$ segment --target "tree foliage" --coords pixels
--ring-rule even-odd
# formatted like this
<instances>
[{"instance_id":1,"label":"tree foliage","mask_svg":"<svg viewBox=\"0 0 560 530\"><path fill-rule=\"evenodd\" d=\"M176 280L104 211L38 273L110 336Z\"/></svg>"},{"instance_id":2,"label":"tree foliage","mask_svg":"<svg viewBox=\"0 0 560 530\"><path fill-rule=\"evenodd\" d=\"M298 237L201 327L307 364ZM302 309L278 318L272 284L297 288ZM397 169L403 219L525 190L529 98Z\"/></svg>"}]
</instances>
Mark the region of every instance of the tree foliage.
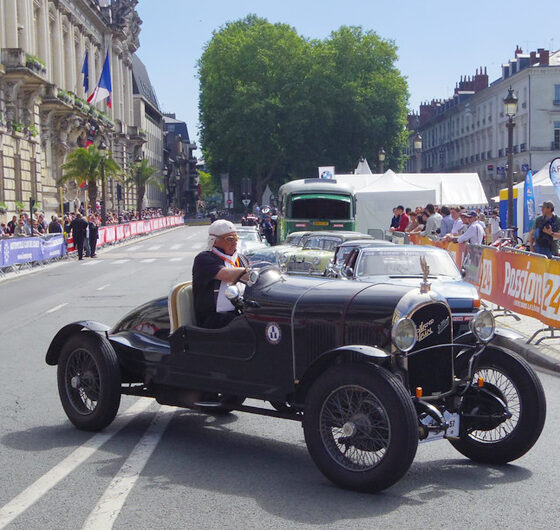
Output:
<instances>
[{"instance_id":1,"label":"tree foliage","mask_svg":"<svg viewBox=\"0 0 560 530\"><path fill-rule=\"evenodd\" d=\"M94 145L90 145L89 148L78 147L69 153L65 162L62 166L63 173L58 182L60 184L73 180L80 184L86 181L88 188L88 199L90 204L94 207L97 201L98 183L102 178L101 171L101 165L102 155L98 148ZM104 174L106 179L112 177L120 179L122 171L121 167L115 162L110 153L105 156L104 169Z\"/></svg>"},{"instance_id":2,"label":"tree foliage","mask_svg":"<svg viewBox=\"0 0 560 530\"><path fill-rule=\"evenodd\" d=\"M137 193L136 198L136 209L139 213L142 209L142 205L146 190L147 185L153 185L162 192L165 188L160 176L157 175L158 169L150 165L147 159L143 158L143 159L133 164L130 168L127 176L125 182L136 186Z\"/></svg>"},{"instance_id":3,"label":"tree foliage","mask_svg":"<svg viewBox=\"0 0 560 530\"><path fill-rule=\"evenodd\" d=\"M362 155L376 162L379 149L383 146L388 155L386 164L397 170L401 164L400 154L405 140L407 89L406 81L395 66L397 56L395 43L381 39L373 32L357 27L342 27L323 41L305 39L288 25L271 23L253 14L241 20L228 23L213 34L199 61L201 138L205 160L212 174L229 172L234 184L247 175L257 183L256 190L259 196L268 183L273 189L288 179L316 176L318 165L335 165L338 172L351 172Z\"/></svg>"}]
</instances>

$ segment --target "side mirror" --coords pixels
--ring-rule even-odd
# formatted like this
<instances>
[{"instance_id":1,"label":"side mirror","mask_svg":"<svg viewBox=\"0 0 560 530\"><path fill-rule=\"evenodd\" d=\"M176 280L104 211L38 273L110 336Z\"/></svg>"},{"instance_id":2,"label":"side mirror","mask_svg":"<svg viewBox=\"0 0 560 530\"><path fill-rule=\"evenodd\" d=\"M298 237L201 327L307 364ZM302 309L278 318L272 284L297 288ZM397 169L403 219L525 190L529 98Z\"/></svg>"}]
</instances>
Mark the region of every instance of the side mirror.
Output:
<instances>
[{"instance_id":1,"label":"side mirror","mask_svg":"<svg viewBox=\"0 0 560 530\"><path fill-rule=\"evenodd\" d=\"M344 271L344 275L348 278L353 278L354 274L354 271L352 267L347 267Z\"/></svg>"},{"instance_id":2,"label":"side mirror","mask_svg":"<svg viewBox=\"0 0 560 530\"><path fill-rule=\"evenodd\" d=\"M248 286L252 286L257 283L257 282L259 278L259 271L257 270L251 270L249 274L249 277L246 283Z\"/></svg>"},{"instance_id":3,"label":"side mirror","mask_svg":"<svg viewBox=\"0 0 560 530\"><path fill-rule=\"evenodd\" d=\"M463 266L462 268L461 266L460 273L463 279L464 278L466 277L466 270Z\"/></svg>"}]
</instances>

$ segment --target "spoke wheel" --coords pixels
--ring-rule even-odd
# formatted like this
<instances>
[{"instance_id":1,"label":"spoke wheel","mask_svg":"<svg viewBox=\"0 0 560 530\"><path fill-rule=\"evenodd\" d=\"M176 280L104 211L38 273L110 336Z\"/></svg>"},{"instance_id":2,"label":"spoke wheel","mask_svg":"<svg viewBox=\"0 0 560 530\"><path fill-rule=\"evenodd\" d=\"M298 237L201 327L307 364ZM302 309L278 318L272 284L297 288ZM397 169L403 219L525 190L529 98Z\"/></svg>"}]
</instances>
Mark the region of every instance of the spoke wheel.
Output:
<instances>
[{"instance_id":1,"label":"spoke wheel","mask_svg":"<svg viewBox=\"0 0 560 530\"><path fill-rule=\"evenodd\" d=\"M414 459L418 442L417 416L411 399L404 387L391 373L381 368L370 365L349 364L335 365L322 375L310 389L306 399L303 426L308 450L320 470L333 482L347 488L364 491L379 491L392 485L404 475Z\"/></svg>"},{"instance_id":2,"label":"spoke wheel","mask_svg":"<svg viewBox=\"0 0 560 530\"><path fill-rule=\"evenodd\" d=\"M512 416L493 428L486 430L473 429L469 430L462 426L459 440L449 440L457 450L472 460L493 464L503 464L519 458L532 448L538 439L543 428L546 415L546 401L541 382L531 366L522 358L513 352L503 349L488 347L481 356L473 375L473 384L481 376L486 384L492 385L506 404ZM465 375L467 366L458 369L460 375ZM462 364L466 365L466 358Z\"/></svg>"},{"instance_id":3,"label":"spoke wheel","mask_svg":"<svg viewBox=\"0 0 560 530\"><path fill-rule=\"evenodd\" d=\"M60 356L57 371L59 395L64 409L71 422L77 427L84 430L93 431L101 430L112 422L117 413L120 403L120 388L121 380L119 363L115 352L108 340L92 332L80 332L71 336L64 345Z\"/></svg>"}]
</instances>

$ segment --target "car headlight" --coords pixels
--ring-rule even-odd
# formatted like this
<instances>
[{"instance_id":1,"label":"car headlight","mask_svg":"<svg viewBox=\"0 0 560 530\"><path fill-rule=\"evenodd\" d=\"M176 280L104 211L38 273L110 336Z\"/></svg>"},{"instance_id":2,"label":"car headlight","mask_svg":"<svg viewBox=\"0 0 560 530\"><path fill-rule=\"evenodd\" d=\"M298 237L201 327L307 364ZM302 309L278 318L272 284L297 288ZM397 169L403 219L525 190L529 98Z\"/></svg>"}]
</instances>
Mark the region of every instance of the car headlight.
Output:
<instances>
[{"instance_id":1,"label":"car headlight","mask_svg":"<svg viewBox=\"0 0 560 530\"><path fill-rule=\"evenodd\" d=\"M476 314L470 324L471 331L479 341L486 343L490 341L494 337L495 331L495 320L493 314L487 310L482 310Z\"/></svg>"},{"instance_id":2,"label":"car headlight","mask_svg":"<svg viewBox=\"0 0 560 530\"><path fill-rule=\"evenodd\" d=\"M394 323L391 334L393 343L397 349L403 352L408 352L415 346L417 338L417 329L415 324L410 318L401 318Z\"/></svg>"}]
</instances>

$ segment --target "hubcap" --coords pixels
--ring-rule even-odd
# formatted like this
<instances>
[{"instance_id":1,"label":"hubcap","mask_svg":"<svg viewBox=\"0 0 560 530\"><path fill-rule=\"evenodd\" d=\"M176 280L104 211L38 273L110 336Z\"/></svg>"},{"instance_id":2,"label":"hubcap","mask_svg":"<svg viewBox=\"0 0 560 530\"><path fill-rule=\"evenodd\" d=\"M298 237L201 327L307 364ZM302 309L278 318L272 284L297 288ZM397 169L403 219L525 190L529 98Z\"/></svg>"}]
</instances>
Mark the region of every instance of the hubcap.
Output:
<instances>
[{"instance_id":1,"label":"hubcap","mask_svg":"<svg viewBox=\"0 0 560 530\"><path fill-rule=\"evenodd\" d=\"M346 437L350 437L355 435L356 431L356 427L355 423L351 422L347 422L343 425L342 430L342 434Z\"/></svg>"}]
</instances>

